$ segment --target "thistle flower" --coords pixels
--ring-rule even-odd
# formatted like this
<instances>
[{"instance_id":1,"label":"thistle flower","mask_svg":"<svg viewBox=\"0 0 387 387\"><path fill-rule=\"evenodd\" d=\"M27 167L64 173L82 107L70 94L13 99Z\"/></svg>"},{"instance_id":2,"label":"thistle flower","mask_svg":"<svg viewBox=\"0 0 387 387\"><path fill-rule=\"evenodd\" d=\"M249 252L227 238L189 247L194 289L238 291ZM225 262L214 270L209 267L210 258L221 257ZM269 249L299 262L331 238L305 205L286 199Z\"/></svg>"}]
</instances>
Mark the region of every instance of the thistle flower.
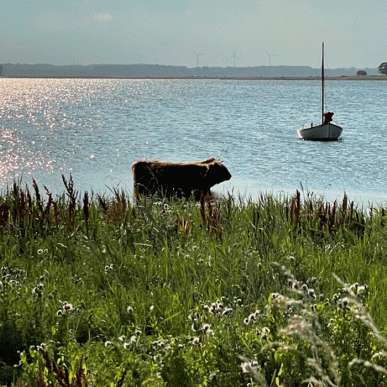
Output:
<instances>
[{"instance_id":1,"label":"thistle flower","mask_svg":"<svg viewBox=\"0 0 387 387\"><path fill-rule=\"evenodd\" d=\"M46 346L46 344L44 343L42 343L36 347L38 348L36 349L40 350L45 348Z\"/></svg>"},{"instance_id":2,"label":"thistle flower","mask_svg":"<svg viewBox=\"0 0 387 387\"><path fill-rule=\"evenodd\" d=\"M165 343L163 341L159 340L155 341L151 344L155 347L159 348L163 348L165 345Z\"/></svg>"},{"instance_id":3,"label":"thistle flower","mask_svg":"<svg viewBox=\"0 0 387 387\"><path fill-rule=\"evenodd\" d=\"M306 295L308 292L308 286L305 284L304 283L301 287L301 289Z\"/></svg>"},{"instance_id":4,"label":"thistle flower","mask_svg":"<svg viewBox=\"0 0 387 387\"><path fill-rule=\"evenodd\" d=\"M73 305L71 303L65 302L63 306L63 310L67 313L72 313L70 312L74 311Z\"/></svg>"},{"instance_id":5,"label":"thistle flower","mask_svg":"<svg viewBox=\"0 0 387 387\"><path fill-rule=\"evenodd\" d=\"M368 288L367 289L367 285L361 285L363 286L358 286L357 291L358 295L360 292L361 294L366 293Z\"/></svg>"},{"instance_id":6,"label":"thistle flower","mask_svg":"<svg viewBox=\"0 0 387 387\"><path fill-rule=\"evenodd\" d=\"M296 280L292 280L292 286L291 284L292 289L298 290L300 287L300 282Z\"/></svg>"},{"instance_id":7,"label":"thistle flower","mask_svg":"<svg viewBox=\"0 0 387 387\"><path fill-rule=\"evenodd\" d=\"M359 285L358 283L355 283L349 286L349 290L356 294L358 289Z\"/></svg>"},{"instance_id":8,"label":"thistle flower","mask_svg":"<svg viewBox=\"0 0 387 387\"><path fill-rule=\"evenodd\" d=\"M252 361L250 362L245 362L241 364L242 370L245 373L249 373L253 374L257 373L258 369L258 362L256 361Z\"/></svg>"},{"instance_id":9,"label":"thistle flower","mask_svg":"<svg viewBox=\"0 0 387 387\"><path fill-rule=\"evenodd\" d=\"M224 305L221 301L217 300L217 301L209 305L205 305L203 308L213 315L216 315L223 314L223 313L225 309Z\"/></svg>"},{"instance_id":10,"label":"thistle flower","mask_svg":"<svg viewBox=\"0 0 387 387\"><path fill-rule=\"evenodd\" d=\"M205 332L210 329L210 325L208 324L204 324L202 328L201 327L201 331Z\"/></svg>"},{"instance_id":11,"label":"thistle flower","mask_svg":"<svg viewBox=\"0 0 387 387\"><path fill-rule=\"evenodd\" d=\"M163 208L161 212L163 214L167 214L171 213L171 210L169 205L165 203L164 202Z\"/></svg>"},{"instance_id":12,"label":"thistle flower","mask_svg":"<svg viewBox=\"0 0 387 387\"><path fill-rule=\"evenodd\" d=\"M309 290L308 288L308 293L307 293L310 298L315 299L316 297L314 289L310 288Z\"/></svg>"},{"instance_id":13,"label":"thistle flower","mask_svg":"<svg viewBox=\"0 0 387 387\"><path fill-rule=\"evenodd\" d=\"M131 335L130 341L131 343L136 344L137 342L137 336L133 335L132 337Z\"/></svg>"},{"instance_id":14,"label":"thistle flower","mask_svg":"<svg viewBox=\"0 0 387 387\"><path fill-rule=\"evenodd\" d=\"M205 333L208 338L212 336L214 333L209 324L204 324L202 328L200 330L204 333Z\"/></svg>"},{"instance_id":15,"label":"thistle flower","mask_svg":"<svg viewBox=\"0 0 387 387\"><path fill-rule=\"evenodd\" d=\"M40 297L42 294L42 290L40 288L36 287L35 286L32 290L32 295L35 297Z\"/></svg>"},{"instance_id":16,"label":"thistle flower","mask_svg":"<svg viewBox=\"0 0 387 387\"><path fill-rule=\"evenodd\" d=\"M200 346L200 341L199 337L191 337L190 340L192 345L195 345Z\"/></svg>"},{"instance_id":17,"label":"thistle flower","mask_svg":"<svg viewBox=\"0 0 387 387\"><path fill-rule=\"evenodd\" d=\"M268 336L270 332L270 329L266 327L265 326L262 330L260 335L263 340L267 340Z\"/></svg>"}]
</instances>

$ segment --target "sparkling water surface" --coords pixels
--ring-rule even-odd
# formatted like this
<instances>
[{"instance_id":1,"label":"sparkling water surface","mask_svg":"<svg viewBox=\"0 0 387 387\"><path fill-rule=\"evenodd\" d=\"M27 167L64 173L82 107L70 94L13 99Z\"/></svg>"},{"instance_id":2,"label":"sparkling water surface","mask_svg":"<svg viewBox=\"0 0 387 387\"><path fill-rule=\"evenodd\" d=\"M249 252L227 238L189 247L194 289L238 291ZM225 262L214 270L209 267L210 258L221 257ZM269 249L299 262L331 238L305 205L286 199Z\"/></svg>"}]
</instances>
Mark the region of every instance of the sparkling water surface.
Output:
<instances>
[{"instance_id":1,"label":"sparkling water surface","mask_svg":"<svg viewBox=\"0 0 387 387\"><path fill-rule=\"evenodd\" d=\"M387 202L387 181L385 177L387 164L387 109L385 105L386 81L328 81L326 87L326 109L335 112L334 121L345 129L340 142L310 142L298 140L296 131L301 124L319 123L321 119L321 90L319 81L309 80L139 80L117 79L13 79L1 78L0 86L0 189L4 190L16 179L29 184L33 178L53 192L64 193L62 174L68 179L71 172L76 190L109 193L109 188L120 188L132 193L131 164L138 159L157 159L173 161L192 161L216 157L223 161L233 176L231 180L214 187L214 192L228 192L254 198L261 192L292 194L299 188L330 200L341 199L345 191L350 199L365 204Z\"/></svg>"}]
</instances>

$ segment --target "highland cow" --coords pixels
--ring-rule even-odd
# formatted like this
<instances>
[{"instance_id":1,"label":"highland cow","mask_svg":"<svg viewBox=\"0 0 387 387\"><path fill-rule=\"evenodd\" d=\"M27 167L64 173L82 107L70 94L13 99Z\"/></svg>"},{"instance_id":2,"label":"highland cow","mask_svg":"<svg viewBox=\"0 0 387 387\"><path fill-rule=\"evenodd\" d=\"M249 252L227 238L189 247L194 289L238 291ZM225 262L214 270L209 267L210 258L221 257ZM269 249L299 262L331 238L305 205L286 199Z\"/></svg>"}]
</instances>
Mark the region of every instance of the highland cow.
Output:
<instances>
[{"instance_id":1,"label":"highland cow","mask_svg":"<svg viewBox=\"0 0 387 387\"><path fill-rule=\"evenodd\" d=\"M230 179L231 175L227 168L217 159L211 158L204 161L189 163L174 163L158 161L138 161L133 164L132 168L134 184L134 191L136 196L140 195L161 195L169 198L174 197L180 198L183 197L188 198L194 195L195 199L199 199L201 194L210 194L210 188L215 185Z\"/></svg>"}]
</instances>

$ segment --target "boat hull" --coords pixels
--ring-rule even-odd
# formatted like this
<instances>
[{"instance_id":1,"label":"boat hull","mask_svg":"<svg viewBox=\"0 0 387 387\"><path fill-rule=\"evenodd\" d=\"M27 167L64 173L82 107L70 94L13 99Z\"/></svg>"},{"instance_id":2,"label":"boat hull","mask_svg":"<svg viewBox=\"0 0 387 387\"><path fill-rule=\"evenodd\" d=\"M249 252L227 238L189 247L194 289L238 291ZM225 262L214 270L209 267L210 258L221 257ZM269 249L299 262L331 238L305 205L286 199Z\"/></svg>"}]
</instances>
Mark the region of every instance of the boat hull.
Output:
<instances>
[{"instance_id":1,"label":"boat hull","mask_svg":"<svg viewBox=\"0 0 387 387\"><path fill-rule=\"evenodd\" d=\"M300 128L297 132L300 139L308 140L321 141L336 141L339 139L343 129L339 126L331 122L327 124L323 125L312 126L307 128Z\"/></svg>"}]
</instances>

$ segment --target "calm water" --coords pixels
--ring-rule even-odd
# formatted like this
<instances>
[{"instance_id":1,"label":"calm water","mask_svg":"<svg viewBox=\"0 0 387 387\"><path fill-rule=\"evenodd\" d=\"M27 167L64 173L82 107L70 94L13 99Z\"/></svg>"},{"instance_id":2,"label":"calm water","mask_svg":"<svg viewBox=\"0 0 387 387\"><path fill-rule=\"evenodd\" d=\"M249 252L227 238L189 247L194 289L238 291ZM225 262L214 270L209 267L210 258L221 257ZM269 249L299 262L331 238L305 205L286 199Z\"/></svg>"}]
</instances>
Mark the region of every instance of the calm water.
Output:
<instances>
[{"instance_id":1,"label":"calm water","mask_svg":"<svg viewBox=\"0 0 387 387\"><path fill-rule=\"evenodd\" d=\"M34 178L54 192L64 192L61 175L73 174L75 189L109 193L108 187L120 187L128 191L132 191L131 164L141 158L180 161L196 160L217 157L224 161L233 176L230 181L215 187L215 191L222 192L229 190L254 197L260 192L294 192L302 186L307 190L331 199L341 199L344 191L353 199L366 204L370 201L376 203L387 202L387 110L385 105L386 83L382 81L329 81L327 87L327 108L335 112L334 121L344 127L342 141L330 143L306 142L297 139L296 130L301 123L320 122L320 81L236 81L214 80L94 80L0 79L0 188L3 189L16 178L28 183Z\"/></svg>"}]
</instances>

